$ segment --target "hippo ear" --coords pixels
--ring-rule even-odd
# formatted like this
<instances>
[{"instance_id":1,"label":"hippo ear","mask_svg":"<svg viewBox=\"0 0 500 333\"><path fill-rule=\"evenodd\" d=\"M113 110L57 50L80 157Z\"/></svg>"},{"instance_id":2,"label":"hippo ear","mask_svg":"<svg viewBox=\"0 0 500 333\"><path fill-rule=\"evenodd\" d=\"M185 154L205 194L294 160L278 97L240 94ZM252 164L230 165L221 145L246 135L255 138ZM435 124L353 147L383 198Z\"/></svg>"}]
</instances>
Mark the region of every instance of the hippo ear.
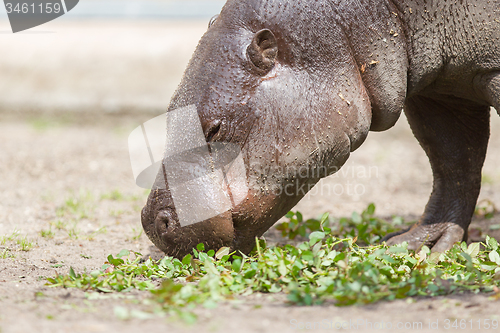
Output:
<instances>
[{"instance_id":1,"label":"hippo ear","mask_svg":"<svg viewBox=\"0 0 500 333\"><path fill-rule=\"evenodd\" d=\"M278 48L277 41L274 35L269 29L264 29L257 32L254 37L251 43L247 49L247 53L248 57L255 67L256 67L261 71L265 73L269 72L274 66L278 53Z\"/></svg>"}]
</instances>

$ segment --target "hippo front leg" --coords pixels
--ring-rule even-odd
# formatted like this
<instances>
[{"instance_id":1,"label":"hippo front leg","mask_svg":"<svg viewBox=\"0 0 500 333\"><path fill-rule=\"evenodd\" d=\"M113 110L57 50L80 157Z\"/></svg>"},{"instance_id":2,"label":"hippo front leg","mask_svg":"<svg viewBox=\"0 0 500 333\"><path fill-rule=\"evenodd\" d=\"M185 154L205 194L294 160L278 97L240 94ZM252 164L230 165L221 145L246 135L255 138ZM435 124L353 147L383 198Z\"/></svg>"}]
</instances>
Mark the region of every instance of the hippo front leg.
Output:
<instances>
[{"instance_id":1,"label":"hippo front leg","mask_svg":"<svg viewBox=\"0 0 500 333\"><path fill-rule=\"evenodd\" d=\"M405 110L411 129L426 153L430 161L434 177L433 190L424 213L418 222L410 228L407 232L390 234L385 239L388 245L392 245L406 241L411 249L417 249L423 244L428 245L435 252L443 252L452 247L454 243L467 239L467 232L475 207L481 184L481 170L484 162L489 136L489 107L456 98L445 97L434 99L418 96L407 100Z\"/></svg>"},{"instance_id":2,"label":"hippo front leg","mask_svg":"<svg viewBox=\"0 0 500 333\"><path fill-rule=\"evenodd\" d=\"M485 98L496 110L500 116L500 72L496 72L490 73L478 76L478 82L475 82L475 86L476 90L480 92Z\"/></svg>"}]
</instances>

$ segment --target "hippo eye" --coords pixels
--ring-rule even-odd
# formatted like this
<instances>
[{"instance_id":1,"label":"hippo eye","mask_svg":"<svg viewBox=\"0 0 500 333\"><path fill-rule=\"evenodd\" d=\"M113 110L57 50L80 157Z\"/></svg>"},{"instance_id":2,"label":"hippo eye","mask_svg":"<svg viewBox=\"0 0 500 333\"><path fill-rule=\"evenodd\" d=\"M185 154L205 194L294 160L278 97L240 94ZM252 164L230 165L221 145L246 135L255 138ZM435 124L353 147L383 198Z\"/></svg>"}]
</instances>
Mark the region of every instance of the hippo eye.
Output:
<instances>
[{"instance_id":1,"label":"hippo eye","mask_svg":"<svg viewBox=\"0 0 500 333\"><path fill-rule=\"evenodd\" d=\"M250 60L255 67L263 74L267 73L274 67L275 63L278 53L278 47L276 38L272 32L267 29L263 29L256 33L251 43L247 49L247 55Z\"/></svg>"},{"instance_id":2,"label":"hippo eye","mask_svg":"<svg viewBox=\"0 0 500 333\"><path fill-rule=\"evenodd\" d=\"M211 126L207 132L206 136L206 140L207 142L211 142L219 133L219 132L221 128L221 122L216 122Z\"/></svg>"},{"instance_id":3,"label":"hippo eye","mask_svg":"<svg viewBox=\"0 0 500 333\"><path fill-rule=\"evenodd\" d=\"M209 29L216 21L219 15L218 14L214 16L210 19L208 26Z\"/></svg>"}]
</instances>

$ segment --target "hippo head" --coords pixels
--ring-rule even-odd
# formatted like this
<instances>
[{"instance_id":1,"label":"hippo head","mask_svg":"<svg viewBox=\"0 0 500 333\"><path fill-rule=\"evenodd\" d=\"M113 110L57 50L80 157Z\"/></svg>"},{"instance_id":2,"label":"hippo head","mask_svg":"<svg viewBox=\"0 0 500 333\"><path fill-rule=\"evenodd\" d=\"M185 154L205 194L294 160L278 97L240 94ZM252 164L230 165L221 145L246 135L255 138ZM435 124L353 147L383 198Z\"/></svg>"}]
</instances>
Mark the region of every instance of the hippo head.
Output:
<instances>
[{"instance_id":1,"label":"hippo head","mask_svg":"<svg viewBox=\"0 0 500 333\"><path fill-rule=\"evenodd\" d=\"M304 1L300 9L295 2L269 1L235 1L227 3L218 17L210 23L209 28L200 41L181 82L172 99L167 112L193 107L198 115L204 137L209 146L217 143L230 144L239 149L245 170L230 187L223 189L231 199L232 207L216 216L185 226L181 226L169 185L154 187L142 212L142 223L147 235L157 247L169 255L180 257L188 253L199 243L204 243L206 248L217 249L223 246L249 253L255 244L255 238L260 236L295 205L320 179L338 170L353 151L361 145L373 124L370 97L363 83L361 72L341 26L335 24L328 9L315 2ZM193 199L193 208L203 209L197 201ZM379 117L378 124L388 120ZM193 128L186 127L181 130L188 132Z\"/></svg>"}]
</instances>

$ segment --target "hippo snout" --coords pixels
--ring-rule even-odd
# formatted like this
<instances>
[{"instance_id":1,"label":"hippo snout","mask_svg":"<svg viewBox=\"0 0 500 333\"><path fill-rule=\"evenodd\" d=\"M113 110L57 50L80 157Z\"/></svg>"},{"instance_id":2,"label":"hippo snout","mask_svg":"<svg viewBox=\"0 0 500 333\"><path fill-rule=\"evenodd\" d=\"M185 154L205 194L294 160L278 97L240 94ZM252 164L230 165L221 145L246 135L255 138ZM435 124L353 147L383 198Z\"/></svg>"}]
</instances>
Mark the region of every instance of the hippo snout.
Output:
<instances>
[{"instance_id":1,"label":"hippo snout","mask_svg":"<svg viewBox=\"0 0 500 333\"><path fill-rule=\"evenodd\" d=\"M150 240L162 251L169 256L181 258L190 253L198 244L203 243L206 249L218 249L225 246L232 247L234 240L234 232L231 212L228 211L212 218L193 224L181 227L174 209L162 209L155 211L151 211L150 205L146 205L143 209L141 214L142 224L145 231Z\"/></svg>"}]
</instances>

